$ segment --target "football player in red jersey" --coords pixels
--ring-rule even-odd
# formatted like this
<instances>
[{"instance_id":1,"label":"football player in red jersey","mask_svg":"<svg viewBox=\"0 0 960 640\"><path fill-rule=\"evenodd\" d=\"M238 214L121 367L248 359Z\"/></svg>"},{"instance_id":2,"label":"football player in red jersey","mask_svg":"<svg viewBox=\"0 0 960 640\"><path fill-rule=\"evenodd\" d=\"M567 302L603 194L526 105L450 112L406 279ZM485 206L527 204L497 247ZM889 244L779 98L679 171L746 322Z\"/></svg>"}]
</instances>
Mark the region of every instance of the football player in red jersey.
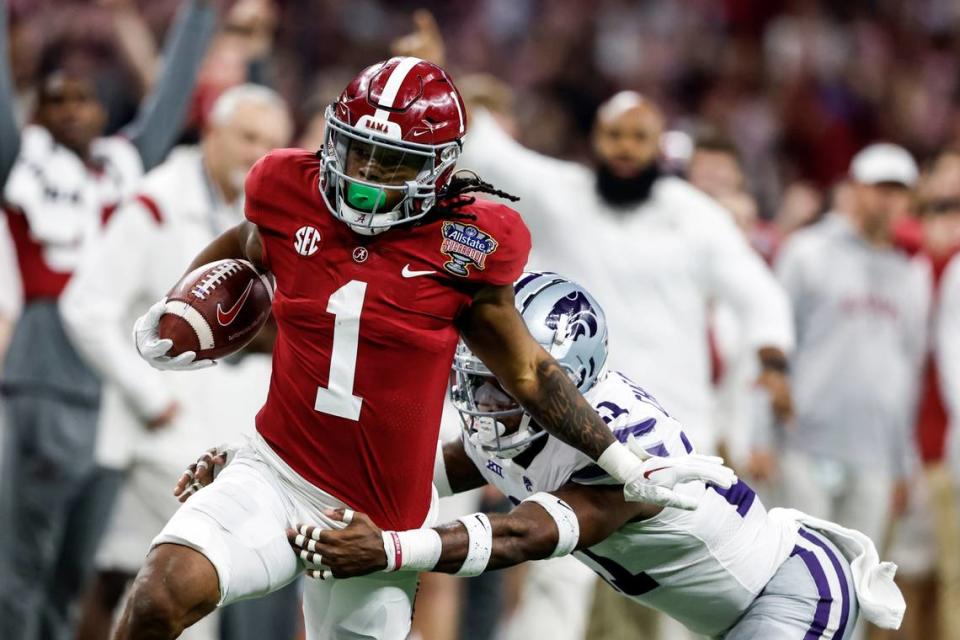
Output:
<instances>
[{"instance_id":1,"label":"football player in red jersey","mask_svg":"<svg viewBox=\"0 0 960 640\"><path fill-rule=\"evenodd\" d=\"M418 58L398 57L369 67L353 80L327 114L327 139L319 154L284 149L265 156L251 171L246 180L246 222L225 233L204 250L189 268L227 257L245 258L276 276L273 311L278 327L269 397L256 418L257 433L212 486L181 508L154 542L119 623L115 638L172 638L217 606L275 590L304 570L287 543L285 528L306 521L341 527L323 514L332 507L365 511L383 529L409 529L432 523L435 492L431 485L443 397L459 335L546 431L584 452L624 484L629 499L694 508L689 499L644 478L645 464L616 440L561 367L530 336L514 306L512 283L523 270L531 239L519 214L504 205L463 195L472 190L506 196L474 176L453 175L466 125L463 101L444 70ZM342 582L313 582L307 586L304 609L309 638L406 638L417 577L381 574ZM135 333L140 354L158 368L187 369L212 365L189 354L165 356L172 344L156 335L162 301L137 322ZM726 476L698 466L679 478L724 481ZM476 545L487 545L490 532L476 531Z\"/></svg>"}]
</instances>

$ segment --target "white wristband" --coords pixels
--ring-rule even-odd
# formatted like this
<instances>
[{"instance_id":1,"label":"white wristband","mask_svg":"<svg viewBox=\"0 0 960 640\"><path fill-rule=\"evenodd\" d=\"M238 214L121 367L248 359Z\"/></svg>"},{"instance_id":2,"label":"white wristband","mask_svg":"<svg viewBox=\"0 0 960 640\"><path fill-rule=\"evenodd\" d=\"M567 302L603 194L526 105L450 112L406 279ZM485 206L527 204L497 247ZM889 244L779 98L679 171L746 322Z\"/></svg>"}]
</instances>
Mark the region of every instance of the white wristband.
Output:
<instances>
[{"instance_id":1,"label":"white wristband","mask_svg":"<svg viewBox=\"0 0 960 640\"><path fill-rule=\"evenodd\" d=\"M386 559L386 567L382 570L385 572L392 572L397 570L399 562L402 558L402 551L399 545L399 539L396 531L382 530L382 537Z\"/></svg>"},{"instance_id":2,"label":"white wristband","mask_svg":"<svg viewBox=\"0 0 960 640\"><path fill-rule=\"evenodd\" d=\"M492 526L487 516L482 513L475 513L458 519L467 529L468 537L468 553L460 569L455 575L469 577L479 575L485 570L491 556L493 540L492 533Z\"/></svg>"},{"instance_id":3,"label":"white wristband","mask_svg":"<svg viewBox=\"0 0 960 640\"><path fill-rule=\"evenodd\" d=\"M387 559L387 565L383 572L402 571L415 571L419 572L432 570L439 560L442 549L442 543L439 533L433 529L416 529L404 531L382 531L384 548Z\"/></svg>"},{"instance_id":4,"label":"white wristband","mask_svg":"<svg viewBox=\"0 0 960 640\"><path fill-rule=\"evenodd\" d=\"M625 446L618 441L611 444L596 461L598 465L620 484L626 484L637 475L636 470L643 462Z\"/></svg>"},{"instance_id":5,"label":"white wristband","mask_svg":"<svg viewBox=\"0 0 960 640\"><path fill-rule=\"evenodd\" d=\"M576 548L579 538L579 524L576 514L570 506L558 497L546 492L539 492L526 498L523 502L534 502L543 507L556 523L558 530L558 539L557 546L548 558L553 558L569 554Z\"/></svg>"},{"instance_id":6,"label":"white wristband","mask_svg":"<svg viewBox=\"0 0 960 640\"><path fill-rule=\"evenodd\" d=\"M442 543L440 535L434 528L401 531L397 534L400 541L402 560L398 570L411 571L430 571L435 567L440 558L442 550Z\"/></svg>"}]
</instances>

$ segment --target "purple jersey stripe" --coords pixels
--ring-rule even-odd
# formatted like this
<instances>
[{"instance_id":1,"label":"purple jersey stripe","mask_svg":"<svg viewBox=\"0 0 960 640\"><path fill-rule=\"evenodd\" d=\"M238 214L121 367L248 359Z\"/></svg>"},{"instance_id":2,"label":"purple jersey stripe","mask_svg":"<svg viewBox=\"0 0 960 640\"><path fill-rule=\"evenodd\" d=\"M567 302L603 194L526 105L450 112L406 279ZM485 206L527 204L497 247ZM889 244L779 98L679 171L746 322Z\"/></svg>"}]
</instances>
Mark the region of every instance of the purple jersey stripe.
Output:
<instances>
[{"instance_id":1,"label":"purple jersey stripe","mask_svg":"<svg viewBox=\"0 0 960 640\"><path fill-rule=\"evenodd\" d=\"M800 528L798 532L800 536L822 549L825 553L830 561L837 576L840 587L841 609L841 616L837 630L832 637L833 640L842 640L849 618L851 596L846 574L843 569L841 562L831 547L825 543L817 536L811 533L804 528Z\"/></svg>"},{"instance_id":2,"label":"purple jersey stripe","mask_svg":"<svg viewBox=\"0 0 960 640\"><path fill-rule=\"evenodd\" d=\"M800 556L814 580L818 592L819 598L814 615L814 619L805 635L803 640L819 640L826 628L829 618L830 608L833 601L823 568L813 552L798 546L795 546L790 556Z\"/></svg>"},{"instance_id":3,"label":"purple jersey stripe","mask_svg":"<svg viewBox=\"0 0 960 640\"><path fill-rule=\"evenodd\" d=\"M680 438L687 453L693 453L693 447L689 440L685 434L682 430L680 433Z\"/></svg>"},{"instance_id":4,"label":"purple jersey stripe","mask_svg":"<svg viewBox=\"0 0 960 640\"><path fill-rule=\"evenodd\" d=\"M737 512L741 517L745 517L752 505L756 497L756 493L743 480L739 479L730 488L726 489L710 485L713 490L725 498L728 503L737 507Z\"/></svg>"},{"instance_id":5,"label":"purple jersey stripe","mask_svg":"<svg viewBox=\"0 0 960 640\"><path fill-rule=\"evenodd\" d=\"M657 422L655 418L650 418L645 420L620 427L614 428L614 435L621 443L626 443L631 435L638 437L644 436L653 430Z\"/></svg>"}]
</instances>

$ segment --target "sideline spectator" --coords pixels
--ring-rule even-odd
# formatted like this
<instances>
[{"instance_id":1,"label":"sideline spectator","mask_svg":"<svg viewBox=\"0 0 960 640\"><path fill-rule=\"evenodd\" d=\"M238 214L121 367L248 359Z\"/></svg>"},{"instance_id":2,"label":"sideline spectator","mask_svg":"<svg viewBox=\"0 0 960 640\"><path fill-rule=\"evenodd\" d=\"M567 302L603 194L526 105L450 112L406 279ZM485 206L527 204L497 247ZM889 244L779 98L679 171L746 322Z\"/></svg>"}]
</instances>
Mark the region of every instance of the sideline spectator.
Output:
<instances>
[{"instance_id":1,"label":"sideline spectator","mask_svg":"<svg viewBox=\"0 0 960 640\"><path fill-rule=\"evenodd\" d=\"M241 85L225 92L215 104L200 147L177 147L166 161L145 176L136 193L113 217L93 250L86 253L59 303L67 332L88 364L104 379L105 387L98 433L97 460L102 466L125 471L125 482L96 557L97 576L86 599L78 640L106 640L119 599L137 573L150 544L179 506L170 489L194 454L216 442L234 442L252 431L252 418L265 400L270 370L270 357L252 355L183 377L162 375L140 359L128 335L136 318L182 275L194 256L215 237L243 220L243 181L250 167L264 154L289 142L292 126L285 103L274 91L255 85ZM222 623L231 626L230 640L269 638L292 640L297 607L295 587L267 600L225 608ZM216 619L210 618L186 631L183 638L215 638ZM229 620L251 606L259 612L238 625ZM280 599L276 616L264 604Z\"/></svg>"},{"instance_id":2,"label":"sideline spectator","mask_svg":"<svg viewBox=\"0 0 960 640\"><path fill-rule=\"evenodd\" d=\"M184 5L171 35L163 77L123 136L100 137L107 116L91 79L68 70L53 70L40 83L34 124L19 132L12 112L13 98L7 59L6 10L0 10L0 177L8 222L17 252L25 302L5 358L2 390L6 414L0 487L0 536L0 636L7 640L31 640L36 637L62 637L68 624L68 609L87 577L98 538L115 490L117 477L96 469L93 454L101 383L76 353L63 331L56 302L86 246L120 201L134 191L143 173L160 162L177 136L190 91L214 21L214 13L205 0L191 0Z\"/></svg>"},{"instance_id":3,"label":"sideline spectator","mask_svg":"<svg viewBox=\"0 0 960 640\"><path fill-rule=\"evenodd\" d=\"M909 604L917 603L914 612L909 609L903 625L917 637L960 637L960 511L957 499L957 480L960 476L960 441L958 437L960 398L957 358L960 354L957 344L960 327L960 261L956 257L960 248L960 152L949 148L933 160L921 184L917 205L922 235L924 256L930 261L933 275L934 326L936 330L924 376L917 428L918 444L925 471L923 480L927 502L915 519L921 522L908 529L909 521L898 529L894 552L903 552L915 563L920 559L924 572L906 570L897 576L904 585Z\"/></svg>"},{"instance_id":4,"label":"sideline spectator","mask_svg":"<svg viewBox=\"0 0 960 640\"><path fill-rule=\"evenodd\" d=\"M915 452L912 430L922 363L925 355L930 290L928 270L892 246L891 222L907 212L918 169L908 152L892 144L874 144L857 153L850 167L851 188L849 209L830 214L822 222L794 234L780 253L776 270L792 299L797 330L797 347L790 367L797 413L795 423L787 429L782 469L784 503L806 512L864 532L881 546L892 518L898 517L905 507L907 476Z\"/></svg>"}]
</instances>

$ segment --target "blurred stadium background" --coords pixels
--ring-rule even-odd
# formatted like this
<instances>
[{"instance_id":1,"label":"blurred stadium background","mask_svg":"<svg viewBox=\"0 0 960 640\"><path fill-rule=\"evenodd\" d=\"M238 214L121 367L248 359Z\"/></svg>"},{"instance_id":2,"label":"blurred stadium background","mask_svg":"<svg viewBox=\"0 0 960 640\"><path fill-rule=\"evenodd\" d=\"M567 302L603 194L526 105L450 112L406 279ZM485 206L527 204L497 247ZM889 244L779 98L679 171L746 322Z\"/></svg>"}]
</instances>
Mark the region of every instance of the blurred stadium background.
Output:
<instances>
[{"instance_id":1,"label":"blurred stadium background","mask_svg":"<svg viewBox=\"0 0 960 640\"><path fill-rule=\"evenodd\" d=\"M848 203L850 159L866 145L882 140L900 145L914 155L922 174L909 211L892 222L895 250L931 265L934 307L926 317L934 323L939 279L960 243L960 3L953 0L758 1L752 0L456 0L415 2L374 0L214 0L218 25L199 73L179 141L196 142L216 98L227 88L247 82L268 85L285 97L294 117L294 144L315 150L322 143L323 111L358 70L398 50L441 58L470 103L504 116L500 121L521 144L548 156L592 163L590 136L598 106L619 90L637 90L662 108L670 130L661 143L664 167L692 178L732 211L753 246L770 264L789 235ZM4 0L9 22L7 40L19 123L29 123L36 102L38 81L48 70L61 67L92 76L108 111L110 134L129 122L159 76L158 51L181 3L177 0ZM908 493L895 508L884 550L901 565L900 579L908 598L908 619L901 632L874 632L873 638L960 638L960 535L954 479L960 470L951 442L949 407L960 407L960 380L941 376L934 364L944 349L931 332L924 364L916 376L919 400L910 424L913 456ZM523 590L524 570L469 581L467 589L448 582L423 585L417 632L425 639L509 637L504 630ZM763 462L743 443L751 426L732 419L722 428L728 459L763 486L799 480L778 476L776 447ZM12 247L5 237L0 252L0 354L12 334L21 305L20 278ZM613 623L589 638L685 637L652 621ZM721 338L711 353L717 389L722 388L725 355ZM413 17L417 8L431 11L445 47L431 35L431 19ZM30 529L30 522L2 521L2 529ZM475 498L494 509L501 499L490 493ZM701 152L698 176L690 161ZM940 333L960 333L960 323Z\"/></svg>"}]
</instances>

